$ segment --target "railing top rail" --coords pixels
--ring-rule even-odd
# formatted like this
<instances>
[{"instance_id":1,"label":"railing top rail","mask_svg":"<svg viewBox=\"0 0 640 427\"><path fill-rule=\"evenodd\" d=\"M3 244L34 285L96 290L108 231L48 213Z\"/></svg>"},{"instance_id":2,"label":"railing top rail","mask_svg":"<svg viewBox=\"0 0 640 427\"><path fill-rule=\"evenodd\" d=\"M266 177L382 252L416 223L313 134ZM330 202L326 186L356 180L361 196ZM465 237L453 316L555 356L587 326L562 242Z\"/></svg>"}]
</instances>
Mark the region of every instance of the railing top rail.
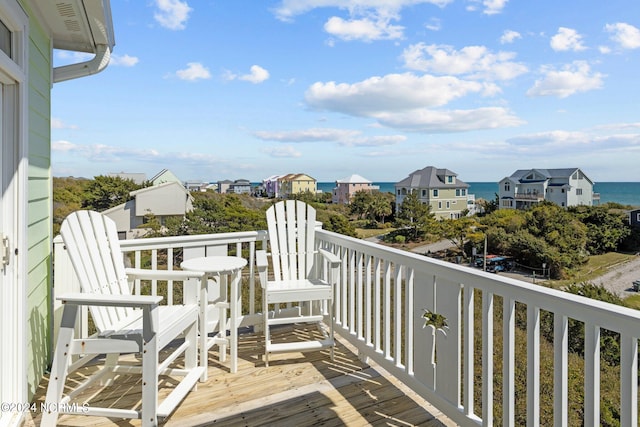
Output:
<instances>
[{"instance_id":1,"label":"railing top rail","mask_svg":"<svg viewBox=\"0 0 640 427\"><path fill-rule=\"evenodd\" d=\"M316 234L318 239L376 258L413 269L418 280L422 277L435 277L436 281L457 283L530 305L584 322L589 322L610 330L640 337L640 311L588 298L558 290L478 270L468 266L456 264L397 249L319 229Z\"/></svg>"},{"instance_id":2,"label":"railing top rail","mask_svg":"<svg viewBox=\"0 0 640 427\"><path fill-rule=\"evenodd\" d=\"M138 250L192 247L205 245L226 244L230 244L248 242L267 239L267 230L257 230L259 231L236 232L209 234L147 238L120 240L121 249L126 252ZM59 235L54 238L54 243L62 243L62 239Z\"/></svg>"}]
</instances>

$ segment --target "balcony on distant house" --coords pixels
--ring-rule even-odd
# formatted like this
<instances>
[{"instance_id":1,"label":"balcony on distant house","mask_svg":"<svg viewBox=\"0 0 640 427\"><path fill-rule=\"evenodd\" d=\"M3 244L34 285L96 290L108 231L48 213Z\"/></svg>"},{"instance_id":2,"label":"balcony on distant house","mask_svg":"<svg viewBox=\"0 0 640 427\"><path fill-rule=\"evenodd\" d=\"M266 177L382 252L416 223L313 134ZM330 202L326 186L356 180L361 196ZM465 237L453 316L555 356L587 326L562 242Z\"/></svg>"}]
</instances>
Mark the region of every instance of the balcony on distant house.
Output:
<instances>
[{"instance_id":1,"label":"balcony on distant house","mask_svg":"<svg viewBox=\"0 0 640 427\"><path fill-rule=\"evenodd\" d=\"M464 265L454 264L318 229L315 246L331 251L341 259L341 271L335 290L335 321L338 340L334 362L326 352L276 355L266 368L262 359L263 345L260 330L259 298L260 288L255 267L255 251L266 246L266 231L127 240L121 242L122 251L132 254L133 265L175 270L183 257L211 254L241 256L249 260L243 276L244 298L238 373L231 374L226 363L219 361L216 346L209 351L208 381L199 385L167 420L167 425L195 425L209 422L254 425L294 423L291 425L373 425L385 423L396 425L536 425L547 422L551 412L554 426L577 424L592 426L600 424L601 392L601 336L606 330L619 334L619 367L616 378L621 426L638 424L638 338L640 334L640 312L483 271ZM85 390L87 402L139 405L139 383L123 379L102 390ZM76 290L75 279L60 238L55 239L54 292L61 293ZM579 373L574 372L576 355L569 350L569 343L579 338L569 333L577 321L583 330L584 357ZM424 313L437 314L444 323L425 325ZM87 422L67 414L59 419L61 423ZM88 334L86 312L77 333ZM151 293L162 293L167 287L151 283ZM89 375L96 366L86 366L75 375ZM90 421L93 426L114 424L99 418ZM43 402L46 380L34 401ZM174 294L164 293L166 304L174 304ZM290 330L282 328L283 339L292 339ZM570 399L579 390L580 402Z\"/></svg>"}]
</instances>

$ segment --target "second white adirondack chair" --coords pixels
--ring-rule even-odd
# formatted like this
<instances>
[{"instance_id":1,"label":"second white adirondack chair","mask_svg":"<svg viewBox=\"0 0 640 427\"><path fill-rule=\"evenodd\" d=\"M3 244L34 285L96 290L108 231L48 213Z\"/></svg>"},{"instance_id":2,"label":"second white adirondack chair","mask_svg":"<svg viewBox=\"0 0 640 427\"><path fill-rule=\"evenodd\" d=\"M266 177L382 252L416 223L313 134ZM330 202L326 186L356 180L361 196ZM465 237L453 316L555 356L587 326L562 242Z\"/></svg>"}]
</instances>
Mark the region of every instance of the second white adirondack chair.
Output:
<instances>
[{"instance_id":1,"label":"second white adirondack chair","mask_svg":"<svg viewBox=\"0 0 640 427\"><path fill-rule=\"evenodd\" d=\"M149 296L131 295L128 280L149 279L183 281L192 277L202 280L203 274L196 272L125 269L115 223L102 214L91 211L77 211L67 217L61 227L61 234L83 292L59 296L64 305L60 329L55 350L41 426L55 426L60 413L67 412L117 418L140 418L143 426L154 426L170 414L196 384L205 369L197 364L197 325L199 310L195 292L183 305L161 306L162 296ZM97 380L111 380L118 373L131 374L142 374L141 410L130 409L100 408L72 401L73 397ZM72 355L107 354L105 366L68 394L63 396L67 374L86 363L86 357L72 364ZM78 310L81 305L88 305L98 333L90 338L73 338ZM159 375L180 377L181 381L161 403L158 398ZM118 365L118 357L124 353L140 353L142 366ZM184 353L184 369L169 366ZM160 361L159 353L165 349L172 351ZM178 343L176 348L168 345L173 342ZM183 341L174 341L183 336Z\"/></svg>"},{"instance_id":2,"label":"second white adirondack chair","mask_svg":"<svg viewBox=\"0 0 640 427\"><path fill-rule=\"evenodd\" d=\"M267 254L266 250L256 251L256 261L263 294L263 304L265 347L265 363L268 367L270 353L282 353L312 351L330 347L333 361L334 333L334 312L333 308L334 280L338 278L337 270L340 264L339 258L326 250L315 248L316 211L313 207L300 201L289 200L276 203L266 211L272 262L273 280L268 280L267 270L268 266ZM329 327L328 333L321 328L324 333L324 338L282 343L272 343L270 327L275 325L316 322L319 324L326 319ZM326 280L320 276L323 263L326 267ZM293 310L289 307L293 303L300 303ZM276 308L269 310L272 305Z\"/></svg>"}]
</instances>

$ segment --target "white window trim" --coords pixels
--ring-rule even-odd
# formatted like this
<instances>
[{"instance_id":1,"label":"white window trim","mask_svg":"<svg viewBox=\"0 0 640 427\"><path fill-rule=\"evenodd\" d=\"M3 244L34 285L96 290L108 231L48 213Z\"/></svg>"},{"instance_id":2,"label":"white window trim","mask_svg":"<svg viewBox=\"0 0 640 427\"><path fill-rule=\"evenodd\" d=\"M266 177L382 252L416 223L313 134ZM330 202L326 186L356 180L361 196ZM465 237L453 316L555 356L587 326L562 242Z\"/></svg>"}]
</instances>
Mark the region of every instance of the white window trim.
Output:
<instances>
[{"instance_id":1,"label":"white window trim","mask_svg":"<svg viewBox=\"0 0 640 427\"><path fill-rule=\"evenodd\" d=\"M27 134L28 93L27 89L29 20L25 13L16 0L6 0L0 3L0 18L12 33L12 59L0 50L0 82L3 86L2 107L2 141L1 148L5 143L13 145L13 161L6 162L3 166L3 173L12 175L11 182L5 193L15 204L8 209L5 202L0 208L4 210L1 218L7 218L13 225L13 240L12 249L17 250L18 256L12 257L13 264L9 281L5 285L12 285L0 303L0 312L2 316L20 320L16 322L4 322L8 327L1 325L2 331L0 337L4 342L3 348L14 351L3 351L0 357L0 399L4 402L27 402L27 309L26 305L27 251L26 240L27 190L28 152ZM0 426L19 425L24 415L0 410ZM22 330L9 328L17 323Z\"/></svg>"}]
</instances>

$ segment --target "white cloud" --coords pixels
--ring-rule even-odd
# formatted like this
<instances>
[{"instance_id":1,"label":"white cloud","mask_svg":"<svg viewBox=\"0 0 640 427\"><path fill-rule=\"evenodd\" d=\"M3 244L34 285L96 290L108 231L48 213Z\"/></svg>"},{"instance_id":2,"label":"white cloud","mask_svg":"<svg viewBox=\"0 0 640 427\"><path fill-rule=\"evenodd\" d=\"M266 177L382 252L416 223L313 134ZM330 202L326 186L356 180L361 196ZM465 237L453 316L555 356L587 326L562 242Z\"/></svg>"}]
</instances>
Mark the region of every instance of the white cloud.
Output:
<instances>
[{"instance_id":1,"label":"white cloud","mask_svg":"<svg viewBox=\"0 0 640 427\"><path fill-rule=\"evenodd\" d=\"M51 146L51 150L55 152L71 152L77 149L76 145L68 141L62 140L58 140L60 141L52 141Z\"/></svg>"},{"instance_id":2,"label":"white cloud","mask_svg":"<svg viewBox=\"0 0 640 427\"><path fill-rule=\"evenodd\" d=\"M374 20L368 18L345 20L339 17L331 17L324 25L325 32L344 40L357 40L368 41L390 39L399 39L403 37L403 33L404 27L390 24L390 20L381 18Z\"/></svg>"},{"instance_id":3,"label":"white cloud","mask_svg":"<svg viewBox=\"0 0 640 427\"><path fill-rule=\"evenodd\" d=\"M270 76L269 72L265 69L257 65L253 65L250 69L250 73L238 77L239 80L248 81L255 84L261 83L267 80Z\"/></svg>"},{"instance_id":4,"label":"white cloud","mask_svg":"<svg viewBox=\"0 0 640 427\"><path fill-rule=\"evenodd\" d=\"M463 132L484 129L492 129L517 126L525 123L503 107L487 107L478 109L464 110L438 111L426 109L417 109L401 113L391 112L380 113L375 115L381 124L390 127L407 131L431 133L444 133Z\"/></svg>"},{"instance_id":5,"label":"white cloud","mask_svg":"<svg viewBox=\"0 0 640 427\"><path fill-rule=\"evenodd\" d=\"M521 39L522 37L520 33L516 31L510 30L505 30L503 34L500 39L500 43L503 44L509 44L513 43L516 39Z\"/></svg>"},{"instance_id":6,"label":"white cloud","mask_svg":"<svg viewBox=\"0 0 640 427\"><path fill-rule=\"evenodd\" d=\"M188 5L186 1L174 0L155 0L155 3L158 10L154 15L155 19L162 27L173 30L182 30L186 28L186 22L189 18L189 14L192 10Z\"/></svg>"},{"instance_id":7,"label":"white cloud","mask_svg":"<svg viewBox=\"0 0 640 427\"><path fill-rule=\"evenodd\" d=\"M123 55L111 54L109 65L131 67L135 65L139 62L139 58L131 56L127 54Z\"/></svg>"},{"instance_id":8,"label":"white cloud","mask_svg":"<svg viewBox=\"0 0 640 427\"><path fill-rule=\"evenodd\" d=\"M603 84L604 75L596 72L592 72L589 65L583 61L575 61L571 64L565 65L560 71L548 66L541 67L541 71L544 77L535 82L534 86L527 91L527 96L555 96L560 98L564 98L579 93L601 88Z\"/></svg>"},{"instance_id":9,"label":"white cloud","mask_svg":"<svg viewBox=\"0 0 640 427\"><path fill-rule=\"evenodd\" d=\"M318 110L329 110L356 116L370 116L377 112L388 111L404 111L419 108L427 108L441 106L471 93L481 93L486 90L486 85L476 82L463 80L449 76L437 77L429 75L417 76L411 73L391 74L382 77L373 77L354 84L327 82L316 82L305 92L305 101L311 107Z\"/></svg>"},{"instance_id":10,"label":"white cloud","mask_svg":"<svg viewBox=\"0 0 640 427\"><path fill-rule=\"evenodd\" d=\"M281 0L279 5L273 10L277 18L284 21L291 21L295 16L303 14L317 8L327 8L329 7L347 10L351 13L361 13L364 11L373 11L375 13L384 15L389 12L395 13L405 7L421 4L432 4L441 7L453 2L453 0ZM496 0L502 2L506 0Z\"/></svg>"},{"instance_id":11,"label":"white cloud","mask_svg":"<svg viewBox=\"0 0 640 427\"><path fill-rule=\"evenodd\" d=\"M452 46L418 43L405 49L402 55L406 67L410 69L447 75L465 75L472 79L507 80L512 79L528 71L525 65L513 61L516 53L506 52L491 53L485 46L468 46L456 51Z\"/></svg>"},{"instance_id":12,"label":"white cloud","mask_svg":"<svg viewBox=\"0 0 640 427\"><path fill-rule=\"evenodd\" d=\"M501 13L504 8L508 2L508 0L484 0L483 3L484 8L483 13L489 15Z\"/></svg>"},{"instance_id":13,"label":"white cloud","mask_svg":"<svg viewBox=\"0 0 640 427\"><path fill-rule=\"evenodd\" d=\"M259 139L283 142L311 142L330 141L334 142L352 138L360 134L360 131L328 128L310 128L310 129L291 131L258 131L254 132L254 136L258 137Z\"/></svg>"},{"instance_id":14,"label":"white cloud","mask_svg":"<svg viewBox=\"0 0 640 427\"><path fill-rule=\"evenodd\" d=\"M194 81L211 78L211 75L208 69L201 64L196 62L192 62L187 64L187 69L178 70L176 73L177 77L181 79L181 80Z\"/></svg>"},{"instance_id":15,"label":"white cloud","mask_svg":"<svg viewBox=\"0 0 640 427\"><path fill-rule=\"evenodd\" d=\"M508 0L468 0L466 8L467 11L474 12L481 8L483 13L487 15L492 15L501 13L504 8L508 2Z\"/></svg>"},{"instance_id":16,"label":"white cloud","mask_svg":"<svg viewBox=\"0 0 640 427\"><path fill-rule=\"evenodd\" d=\"M559 27L558 33L551 38L550 45L554 51L581 51L587 48L582 44L582 37L576 30L564 27Z\"/></svg>"},{"instance_id":17,"label":"white cloud","mask_svg":"<svg viewBox=\"0 0 640 427\"><path fill-rule=\"evenodd\" d=\"M432 18L425 24L425 28L432 31L437 31L441 30L442 26L441 20L437 18Z\"/></svg>"},{"instance_id":18,"label":"white cloud","mask_svg":"<svg viewBox=\"0 0 640 427\"><path fill-rule=\"evenodd\" d=\"M613 24L607 24L605 27L605 31L612 33L611 39L624 49L635 49L640 48L640 29L632 25L625 23L617 23Z\"/></svg>"},{"instance_id":19,"label":"white cloud","mask_svg":"<svg viewBox=\"0 0 640 427\"><path fill-rule=\"evenodd\" d=\"M271 147L262 149L262 151L272 157L283 158L298 158L303 155L292 146L288 145L284 146Z\"/></svg>"},{"instance_id":20,"label":"white cloud","mask_svg":"<svg viewBox=\"0 0 640 427\"><path fill-rule=\"evenodd\" d=\"M51 118L51 128L54 129L78 129L78 125L71 125L64 123L61 119L55 118Z\"/></svg>"},{"instance_id":21,"label":"white cloud","mask_svg":"<svg viewBox=\"0 0 640 427\"><path fill-rule=\"evenodd\" d=\"M406 136L400 135L368 136L363 136L361 131L355 130L327 128L312 128L308 129L289 131L257 131L252 134L261 140L294 143L323 142L335 142L344 146L374 146L393 145L406 140Z\"/></svg>"}]
</instances>

